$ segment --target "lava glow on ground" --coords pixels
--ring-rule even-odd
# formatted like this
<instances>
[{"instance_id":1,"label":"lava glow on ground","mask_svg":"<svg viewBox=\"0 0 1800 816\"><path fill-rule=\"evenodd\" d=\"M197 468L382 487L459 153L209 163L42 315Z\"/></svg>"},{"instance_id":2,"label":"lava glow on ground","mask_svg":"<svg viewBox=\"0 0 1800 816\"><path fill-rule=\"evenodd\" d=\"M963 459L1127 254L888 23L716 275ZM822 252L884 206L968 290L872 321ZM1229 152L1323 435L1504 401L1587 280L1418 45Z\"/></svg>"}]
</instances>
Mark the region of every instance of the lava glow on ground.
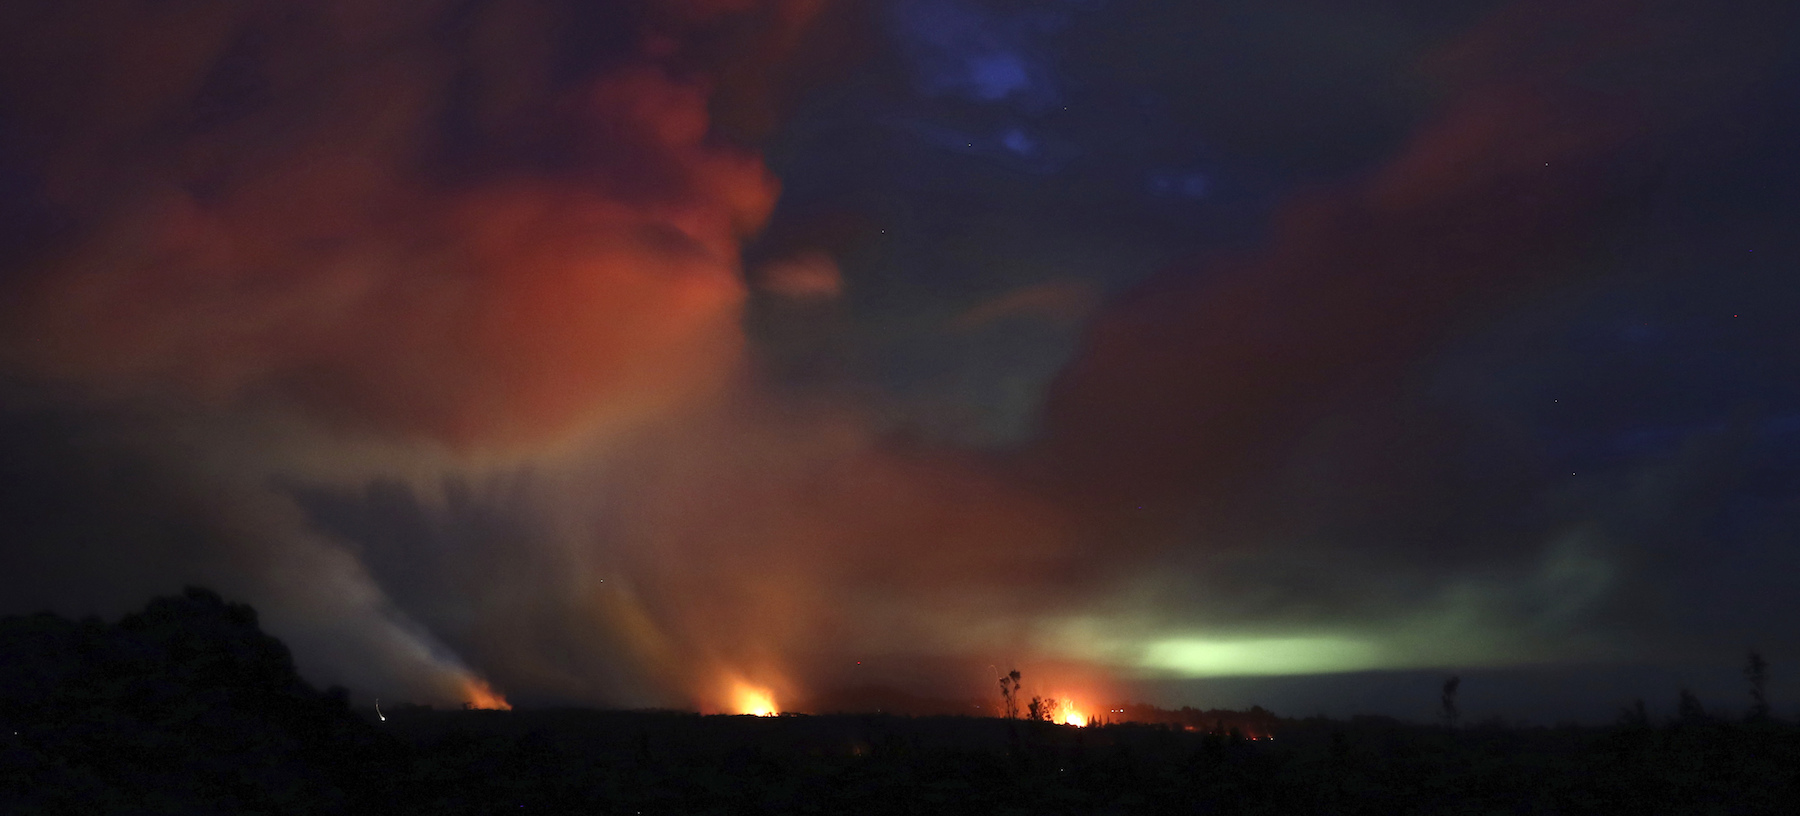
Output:
<instances>
[{"instance_id":1,"label":"lava glow on ground","mask_svg":"<svg viewBox=\"0 0 1800 816\"><path fill-rule=\"evenodd\" d=\"M463 686L463 696L466 700L466 707L473 709L498 710L511 710L511 706L501 694L493 690L488 683L478 678L471 677L465 680Z\"/></svg>"},{"instance_id":2,"label":"lava glow on ground","mask_svg":"<svg viewBox=\"0 0 1800 816\"><path fill-rule=\"evenodd\" d=\"M779 713L771 691L740 682L735 684L732 697L734 709L737 713L758 716L774 716Z\"/></svg>"}]
</instances>

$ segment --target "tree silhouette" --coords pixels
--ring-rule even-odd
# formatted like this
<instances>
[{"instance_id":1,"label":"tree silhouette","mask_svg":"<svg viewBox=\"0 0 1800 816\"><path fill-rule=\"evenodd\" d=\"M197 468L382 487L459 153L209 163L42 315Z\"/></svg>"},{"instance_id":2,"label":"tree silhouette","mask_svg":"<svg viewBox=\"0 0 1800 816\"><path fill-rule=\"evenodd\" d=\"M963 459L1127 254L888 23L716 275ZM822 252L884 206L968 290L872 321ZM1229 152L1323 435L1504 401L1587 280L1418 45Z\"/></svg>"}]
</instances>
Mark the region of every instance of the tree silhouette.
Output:
<instances>
[{"instance_id":1,"label":"tree silhouette","mask_svg":"<svg viewBox=\"0 0 1800 816\"><path fill-rule=\"evenodd\" d=\"M1634 728L1645 727L1649 725L1649 717L1646 705L1642 698L1634 699L1632 704L1621 709L1619 721L1622 726Z\"/></svg>"},{"instance_id":2,"label":"tree silhouette","mask_svg":"<svg viewBox=\"0 0 1800 816\"><path fill-rule=\"evenodd\" d=\"M1000 677L999 681L1003 702L1003 709L1006 719L1016 719L1018 715L1017 693L1020 687L1021 673L1015 669L1008 674Z\"/></svg>"},{"instance_id":3,"label":"tree silhouette","mask_svg":"<svg viewBox=\"0 0 1800 816\"><path fill-rule=\"evenodd\" d=\"M1694 724L1703 722L1707 719L1707 715L1697 695L1690 688L1682 688L1679 693L1677 711L1678 720L1683 723Z\"/></svg>"},{"instance_id":4,"label":"tree silhouette","mask_svg":"<svg viewBox=\"0 0 1800 816\"><path fill-rule=\"evenodd\" d=\"M1767 672L1768 664L1756 649L1751 649L1748 653L1744 670L1744 674L1750 685L1751 708L1748 713L1748 720L1759 721L1767 719L1770 711L1766 695Z\"/></svg>"},{"instance_id":5,"label":"tree silhouette","mask_svg":"<svg viewBox=\"0 0 1800 816\"><path fill-rule=\"evenodd\" d=\"M1456 699L1460 684L1460 676L1451 676L1445 682L1442 689L1440 715L1448 728L1456 728L1459 715Z\"/></svg>"}]
</instances>

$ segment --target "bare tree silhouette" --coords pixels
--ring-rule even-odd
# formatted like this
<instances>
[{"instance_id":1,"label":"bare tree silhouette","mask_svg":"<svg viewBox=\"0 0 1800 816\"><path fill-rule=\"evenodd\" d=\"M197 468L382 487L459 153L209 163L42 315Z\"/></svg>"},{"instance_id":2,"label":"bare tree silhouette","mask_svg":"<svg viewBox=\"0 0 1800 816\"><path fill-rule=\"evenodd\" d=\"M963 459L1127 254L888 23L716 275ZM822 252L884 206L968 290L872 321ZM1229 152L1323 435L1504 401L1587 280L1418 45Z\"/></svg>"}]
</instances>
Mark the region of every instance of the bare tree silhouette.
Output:
<instances>
[{"instance_id":1,"label":"bare tree silhouette","mask_svg":"<svg viewBox=\"0 0 1800 816\"><path fill-rule=\"evenodd\" d=\"M1459 715L1456 700L1460 684L1460 676L1451 676L1445 682L1442 689L1440 716L1448 728L1456 728Z\"/></svg>"},{"instance_id":2,"label":"bare tree silhouette","mask_svg":"<svg viewBox=\"0 0 1800 816\"><path fill-rule=\"evenodd\" d=\"M1000 677L999 681L1003 702L1003 708L1005 719L1016 719L1018 715L1018 708L1017 693L1020 687L1021 673L1015 669L1008 674Z\"/></svg>"}]
</instances>

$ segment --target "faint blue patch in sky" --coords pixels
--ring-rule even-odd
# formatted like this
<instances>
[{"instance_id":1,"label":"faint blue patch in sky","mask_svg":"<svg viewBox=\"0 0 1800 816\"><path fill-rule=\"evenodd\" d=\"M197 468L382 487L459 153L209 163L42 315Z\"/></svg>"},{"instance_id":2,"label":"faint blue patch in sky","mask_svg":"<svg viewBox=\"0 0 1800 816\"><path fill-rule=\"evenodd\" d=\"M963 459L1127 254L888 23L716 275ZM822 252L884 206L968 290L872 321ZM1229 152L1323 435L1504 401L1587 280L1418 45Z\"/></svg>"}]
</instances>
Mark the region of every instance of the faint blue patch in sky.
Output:
<instances>
[{"instance_id":1,"label":"faint blue patch in sky","mask_svg":"<svg viewBox=\"0 0 1800 816\"><path fill-rule=\"evenodd\" d=\"M1034 155L1038 149L1038 144L1030 135L1020 128L1012 128L1004 133L1001 142L1009 150L1022 156L1028 157Z\"/></svg>"},{"instance_id":2,"label":"faint blue patch in sky","mask_svg":"<svg viewBox=\"0 0 1800 816\"><path fill-rule=\"evenodd\" d=\"M996 101L1031 87L1031 81L1022 58L1014 53L1001 51L973 57L968 60L969 78L976 96L986 101Z\"/></svg>"},{"instance_id":3,"label":"faint blue patch in sky","mask_svg":"<svg viewBox=\"0 0 1800 816\"><path fill-rule=\"evenodd\" d=\"M1612 452L1633 456L1657 455L1670 453L1697 434L1719 434L1727 428L1723 422L1713 422L1685 425L1640 426L1610 433L1608 438Z\"/></svg>"},{"instance_id":4,"label":"faint blue patch in sky","mask_svg":"<svg viewBox=\"0 0 1800 816\"><path fill-rule=\"evenodd\" d=\"M1791 414L1775 417L1764 422L1761 429L1761 433L1765 438L1778 437L1800 434L1800 414Z\"/></svg>"},{"instance_id":5,"label":"faint blue patch in sky","mask_svg":"<svg viewBox=\"0 0 1800 816\"><path fill-rule=\"evenodd\" d=\"M1207 174L1191 171L1160 170L1149 175L1148 187L1152 193L1163 196L1175 196L1198 200L1206 197L1212 188Z\"/></svg>"},{"instance_id":6,"label":"faint blue patch in sky","mask_svg":"<svg viewBox=\"0 0 1800 816\"><path fill-rule=\"evenodd\" d=\"M905 132L933 147L996 161L1012 169L1037 174L1052 173L1061 168L1080 152L1068 143L1033 132L1021 126L1013 126L997 132L978 133L915 117L890 117L885 121L888 126Z\"/></svg>"},{"instance_id":7,"label":"faint blue patch in sky","mask_svg":"<svg viewBox=\"0 0 1800 816\"><path fill-rule=\"evenodd\" d=\"M1028 12L1006 14L963 0L903 0L890 5L889 24L911 66L916 87L927 96L960 96L973 101L1011 104L1027 112L1046 110L1060 99L1051 72L1047 37L1068 23L1069 12L1054 2Z\"/></svg>"},{"instance_id":8,"label":"faint blue patch in sky","mask_svg":"<svg viewBox=\"0 0 1800 816\"><path fill-rule=\"evenodd\" d=\"M1661 329L1646 322L1634 322L1623 325L1620 329L1619 334L1620 339L1629 343L1648 343L1662 339L1665 332Z\"/></svg>"}]
</instances>

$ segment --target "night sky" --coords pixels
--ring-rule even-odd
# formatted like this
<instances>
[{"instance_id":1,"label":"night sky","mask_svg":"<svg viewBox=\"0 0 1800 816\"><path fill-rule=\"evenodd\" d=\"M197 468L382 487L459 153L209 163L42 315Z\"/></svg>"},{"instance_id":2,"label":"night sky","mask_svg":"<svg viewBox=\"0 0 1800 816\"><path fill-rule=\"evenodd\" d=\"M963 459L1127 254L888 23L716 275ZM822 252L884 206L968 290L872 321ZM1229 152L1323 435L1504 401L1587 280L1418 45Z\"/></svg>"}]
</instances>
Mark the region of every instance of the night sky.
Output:
<instances>
[{"instance_id":1,"label":"night sky","mask_svg":"<svg viewBox=\"0 0 1800 816\"><path fill-rule=\"evenodd\" d=\"M1468 716L1606 721L1635 696L1666 712L1683 686L1723 712L1748 706L1738 669L1752 647L1772 663L1771 699L1784 717L1800 697L1800 50L1800 8L1789 2L1410 0L396 0L16 0L0 7L0 612L113 616L194 583L253 604L314 682L347 684L358 698L563 704L739 711L750 689L793 709L860 686L987 702L994 675L1020 668L1031 695L1427 718L1443 677L1460 673Z\"/></svg>"}]
</instances>

